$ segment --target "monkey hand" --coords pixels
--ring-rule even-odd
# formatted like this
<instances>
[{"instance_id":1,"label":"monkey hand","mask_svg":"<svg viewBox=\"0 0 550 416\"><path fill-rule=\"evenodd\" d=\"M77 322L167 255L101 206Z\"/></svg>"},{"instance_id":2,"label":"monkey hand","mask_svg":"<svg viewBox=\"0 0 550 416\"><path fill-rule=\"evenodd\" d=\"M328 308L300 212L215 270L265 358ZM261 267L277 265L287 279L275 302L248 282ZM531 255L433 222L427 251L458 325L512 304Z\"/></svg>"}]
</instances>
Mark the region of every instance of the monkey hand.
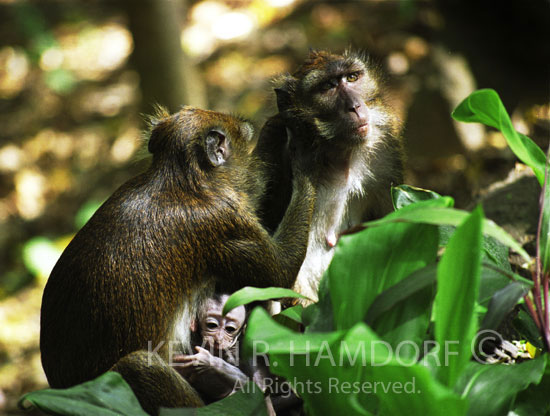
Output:
<instances>
[{"instance_id":1,"label":"monkey hand","mask_svg":"<svg viewBox=\"0 0 550 416\"><path fill-rule=\"evenodd\" d=\"M218 400L232 393L245 384L248 378L239 368L226 362L223 359L213 356L207 349L196 346L197 353L193 355L179 355L173 357L173 362L177 363L175 369L185 378L203 395L212 400Z\"/></svg>"},{"instance_id":2,"label":"monkey hand","mask_svg":"<svg viewBox=\"0 0 550 416\"><path fill-rule=\"evenodd\" d=\"M224 360L213 355L207 350L198 346L195 347L197 353L192 355L177 355L173 357L173 362L176 370L183 376L187 378L191 378L207 370L208 369L219 368L223 367Z\"/></svg>"}]
</instances>

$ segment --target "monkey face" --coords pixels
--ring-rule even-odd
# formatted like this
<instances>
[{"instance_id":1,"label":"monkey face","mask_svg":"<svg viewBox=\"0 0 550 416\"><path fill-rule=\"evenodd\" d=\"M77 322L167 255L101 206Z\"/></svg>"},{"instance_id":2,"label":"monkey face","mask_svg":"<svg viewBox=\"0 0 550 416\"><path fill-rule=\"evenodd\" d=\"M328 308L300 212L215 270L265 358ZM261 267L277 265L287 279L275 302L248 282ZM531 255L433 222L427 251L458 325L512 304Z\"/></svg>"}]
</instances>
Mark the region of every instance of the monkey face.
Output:
<instances>
[{"instance_id":1,"label":"monkey face","mask_svg":"<svg viewBox=\"0 0 550 416\"><path fill-rule=\"evenodd\" d=\"M331 145L341 145L347 148L352 144L360 145L366 142L374 142L389 122L391 117L382 100L380 90L380 77L376 68L364 58L355 54L335 55L322 51L320 52L311 52L309 57L293 76L284 78L283 87L277 90L279 110L285 120L304 126L304 131L313 131L318 134L301 134L305 137L313 137L322 141L331 140Z\"/></svg>"},{"instance_id":2,"label":"monkey face","mask_svg":"<svg viewBox=\"0 0 550 416\"><path fill-rule=\"evenodd\" d=\"M203 348L210 350L215 355L230 351L236 347L236 344L242 332L245 323L246 313L244 305L231 310L226 316L222 315L223 306L228 296L224 295L220 300L213 298L209 299L204 306L204 313L200 314L199 319L199 324L202 340Z\"/></svg>"}]
</instances>

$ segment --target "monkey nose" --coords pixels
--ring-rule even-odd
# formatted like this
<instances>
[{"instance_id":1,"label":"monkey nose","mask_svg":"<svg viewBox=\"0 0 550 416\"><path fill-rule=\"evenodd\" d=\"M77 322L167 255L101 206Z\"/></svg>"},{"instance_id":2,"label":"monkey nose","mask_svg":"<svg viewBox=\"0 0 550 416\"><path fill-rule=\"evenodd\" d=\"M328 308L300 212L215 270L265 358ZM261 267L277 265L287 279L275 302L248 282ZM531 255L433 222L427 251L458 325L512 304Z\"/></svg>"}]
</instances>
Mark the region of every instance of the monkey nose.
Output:
<instances>
[{"instance_id":1,"label":"monkey nose","mask_svg":"<svg viewBox=\"0 0 550 416\"><path fill-rule=\"evenodd\" d=\"M361 103L354 103L350 111L354 113L357 118L358 121L360 126L365 126L368 122L368 111L365 104Z\"/></svg>"}]
</instances>

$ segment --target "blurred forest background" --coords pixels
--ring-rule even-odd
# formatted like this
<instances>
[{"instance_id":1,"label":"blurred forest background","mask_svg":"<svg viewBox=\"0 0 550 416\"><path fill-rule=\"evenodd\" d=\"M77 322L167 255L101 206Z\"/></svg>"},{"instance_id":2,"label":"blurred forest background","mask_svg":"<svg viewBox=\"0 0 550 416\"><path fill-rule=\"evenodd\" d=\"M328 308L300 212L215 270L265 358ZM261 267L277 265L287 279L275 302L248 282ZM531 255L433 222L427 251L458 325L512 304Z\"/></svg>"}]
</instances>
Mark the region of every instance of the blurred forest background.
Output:
<instances>
[{"instance_id":1,"label":"blurred forest background","mask_svg":"<svg viewBox=\"0 0 550 416\"><path fill-rule=\"evenodd\" d=\"M404 122L404 135L408 156L405 182L455 197L458 208L468 208L479 199L485 202L486 212L532 250L539 186L508 150L501 134L478 125L456 124L450 117L451 110L474 89L493 88L499 93L517 128L547 150L550 134L550 3L546 0L513 2L426 0L372 1L228 0L140 0L36 1L0 0L0 413L13 414L20 394L47 386L39 359L38 340L41 293L50 271L66 244L94 211L118 186L147 167L141 132L145 125L143 114L153 113L153 104L160 103L175 112L183 104L242 114L259 127L276 110L270 80L279 73L291 71L304 59L310 46L340 52L349 47L366 51L389 72L388 85L393 105Z\"/></svg>"}]
</instances>

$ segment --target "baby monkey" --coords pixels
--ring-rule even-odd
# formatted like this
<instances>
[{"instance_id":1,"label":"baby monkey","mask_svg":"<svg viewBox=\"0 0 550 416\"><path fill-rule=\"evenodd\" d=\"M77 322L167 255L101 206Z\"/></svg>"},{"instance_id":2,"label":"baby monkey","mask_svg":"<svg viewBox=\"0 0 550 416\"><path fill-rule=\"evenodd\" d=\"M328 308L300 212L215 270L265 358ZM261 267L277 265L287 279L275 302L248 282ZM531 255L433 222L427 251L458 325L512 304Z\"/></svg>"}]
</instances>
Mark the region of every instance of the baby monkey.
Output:
<instances>
[{"instance_id":1,"label":"baby monkey","mask_svg":"<svg viewBox=\"0 0 550 416\"><path fill-rule=\"evenodd\" d=\"M175 356L172 361L178 364L176 368L199 392L204 399L210 402L219 400L235 392L247 382L248 377L239 367L239 360L240 338L244 331L246 319L246 310L244 306L240 306L231 310L226 316L222 315L222 309L229 295L215 295L204 303L203 308L199 310L197 318L191 323L192 341L196 354Z\"/></svg>"},{"instance_id":2,"label":"baby monkey","mask_svg":"<svg viewBox=\"0 0 550 416\"><path fill-rule=\"evenodd\" d=\"M205 302L196 319L192 324L192 340L196 353L192 355L178 355L173 357L173 362L177 371L190 382L193 387L200 393L202 399L207 403L219 400L240 390L250 378L266 393L266 404L269 415L275 415L276 411L289 409L300 405L300 401L294 394L290 394L285 397L276 396L276 410L273 405L270 394L270 390L276 381L276 377L271 374L263 358L256 360L241 360L239 354L242 337L246 326L247 312L244 306L240 306L231 310L226 316L222 315L223 307L229 296L216 294Z\"/></svg>"}]
</instances>

